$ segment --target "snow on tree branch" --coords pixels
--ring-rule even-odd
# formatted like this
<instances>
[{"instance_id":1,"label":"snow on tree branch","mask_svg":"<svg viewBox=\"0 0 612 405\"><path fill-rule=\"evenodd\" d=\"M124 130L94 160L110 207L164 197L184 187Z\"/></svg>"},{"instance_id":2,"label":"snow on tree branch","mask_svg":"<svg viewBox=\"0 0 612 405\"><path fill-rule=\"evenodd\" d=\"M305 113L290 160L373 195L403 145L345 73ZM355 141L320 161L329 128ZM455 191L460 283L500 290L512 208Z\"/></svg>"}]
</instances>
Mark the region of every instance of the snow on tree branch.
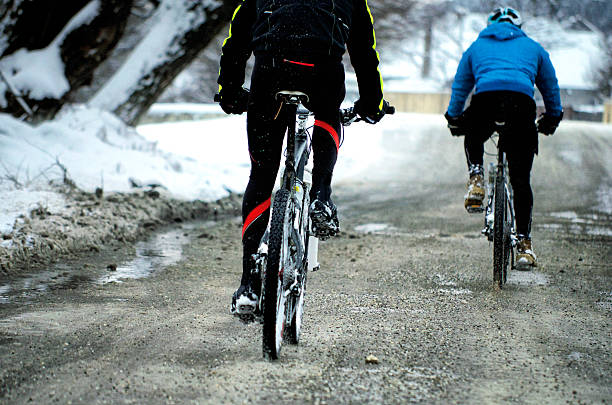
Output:
<instances>
[{"instance_id":1,"label":"snow on tree branch","mask_svg":"<svg viewBox=\"0 0 612 405\"><path fill-rule=\"evenodd\" d=\"M67 36L76 29L91 22L96 16L100 8L100 0L93 0L74 16L55 39L44 49L34 50L20 49L12 54L0 60L0 69L12 86L22 95L35 100L41 100L47 98L60 99L70 88L69 82L65 75L65 66L61 56L61 45ZM2 81L0 85L0 107L7 108L6 92L10 90L8 85Z\"/></svg>"},{"instance_id":2,"label":"snow on tree branch","mask_svg":"<svg viewBox=\"0 0 612 405\"><path fill-rule=\"evenodd\" d=\"M88 104L93 107L115 112L119 116L127 123L134 123L148 108L174 78L210 41L229 19L235 1L223 1L209 0L195 2L191 0L163 0L157 9L152 29L131 54L120 69L99 91Z\"/></svg>"}]
</instances>

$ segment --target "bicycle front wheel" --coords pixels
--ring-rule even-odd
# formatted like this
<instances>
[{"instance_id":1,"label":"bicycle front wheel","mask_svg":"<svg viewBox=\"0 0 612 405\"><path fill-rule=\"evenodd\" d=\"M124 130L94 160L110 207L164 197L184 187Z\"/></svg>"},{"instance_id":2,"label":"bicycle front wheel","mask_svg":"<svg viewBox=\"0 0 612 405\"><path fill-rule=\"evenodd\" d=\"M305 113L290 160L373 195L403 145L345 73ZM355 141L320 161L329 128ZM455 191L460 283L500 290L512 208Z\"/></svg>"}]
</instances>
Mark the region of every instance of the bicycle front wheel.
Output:
<instances>
[{"instance_id":1,"label":"bicycle front wheel","mask_svg":"<svg viewBox=\"0 0 612 405\"><path fill-rule=\"evenodd\" d=\"M290 291L288 298L286 319L287 329L285 332L285 340L292 344L298 344L300 338L304 306L305 294L307 278L309 246L309 237L308 232L310 223L308 214L310 201L308 196L311 179L310 175L305 169L308 159L308 150L305 148L300 157L300 162L296 165L297 171L296 175L298 182L296 190L303 190L297 195L296 204L300 204L294 211L295 215L294 228L289 242L292 249L293 256L287 269L286 276L285 285Z\"/></svg>"},{"instance_id":2,"label":"bicycle front wheel","mask_svg":"<svg viewBox=\"0 0 612 405\"><path fill-rule=\"evenodd\" d=\"M282 344L286 311L286 298L283 287L283 279L284 267L290 254L288 242L292 225L292 218L293 208L288 190L282 189L275 194L270 225L268 251L268 256L263 283L263 354L265 358L273 360L278 359Z\"/></svg>"},{"instance_id":3,"label":"bicycle front wheel","mask_svg":"<svg viewBox=\"0 0 612 405\"><path fill-rule=\"evenodd\" d=\"M494 280L501 288L506 279L507 266L509 261L510 243L510 228L507 220L508 216L508 203L505 188L505 177L497 173L494 192L495 209L494 214L494 233L493 237L494 247L493 261L494 267Z\"/></svg>"},{"instance_id":4,"label":"bicycle front wheel","mask_svg":"<svg viewBox=\"0 0 612 405\"><path fill-rule=\"evenodd\" d=\"M298 274L291 274L291 279L286 282L295 283L292 287L289 296L287 308L287 323L288 329L286 332L286 340L292 344L298 344L300 338L304 305L308 266L307 255L308 233L307 235L308 222L308 199L302 204L306 207L301 210L301 219L300 234L297 229L293 235L297 240L293 240L294 243L301 241L306 249L295 249L296 256L292 262L294 271Z\"/></svg>"}]
</instances>

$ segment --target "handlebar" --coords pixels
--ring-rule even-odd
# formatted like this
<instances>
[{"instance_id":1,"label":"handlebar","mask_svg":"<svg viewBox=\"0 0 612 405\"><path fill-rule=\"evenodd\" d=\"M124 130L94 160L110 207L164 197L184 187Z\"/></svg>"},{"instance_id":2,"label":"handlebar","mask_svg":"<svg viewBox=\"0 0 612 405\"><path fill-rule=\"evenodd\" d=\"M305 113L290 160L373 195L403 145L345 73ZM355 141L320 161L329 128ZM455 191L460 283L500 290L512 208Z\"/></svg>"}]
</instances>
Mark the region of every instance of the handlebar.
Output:
<instances>
[{"instance_id":1,"label":"handlebar","mask_svg":"<svg viewBox=\"0 0 612 405\"><path fill-rule=\"evenodd\" d=\"M343 126L348 126L354 122L362 121L363 119L359 117L357 113L354 109L354 107L350 107L348 108L340 110L340 121ZM394 106L388 105L385 110L385 114L393 115L396 110ZM216 93L213 98L214 102L220 102L221 98L219 93Z\"/></svg>"},{"instance_id":2,"label":"handlebar","mask_svg":"<svg viewBox=\"0 0 612 405\"><path fill-rule=\"evenodd\" d=\"M359 117L353 106L348 108L340 110L341 124L344 126L348 126L354 122L362 121L363 119ZM393 115L396 110L394 106L389 105L385 110L385 114Z\"/></svg>"}]
</instances>

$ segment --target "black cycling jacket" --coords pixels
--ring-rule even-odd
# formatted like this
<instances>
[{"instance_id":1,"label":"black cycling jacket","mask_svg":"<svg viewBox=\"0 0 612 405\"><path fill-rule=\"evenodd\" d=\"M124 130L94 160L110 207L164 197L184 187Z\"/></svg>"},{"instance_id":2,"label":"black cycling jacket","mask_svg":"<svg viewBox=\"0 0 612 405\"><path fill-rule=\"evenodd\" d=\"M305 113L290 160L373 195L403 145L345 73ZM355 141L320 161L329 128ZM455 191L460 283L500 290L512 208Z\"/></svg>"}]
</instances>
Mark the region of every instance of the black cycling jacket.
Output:
<instances>
[{"instance_id":1,"label":"black cycling jacket","mask_svg":"<svg viewBox=\"0 0 612 405\"><path fill-rule=\"evenodd\" d=\"M228 36L223 43L218 82L221 87L240 87L244 82L244 74L246 62L251 54L283 57L304 62L314 62L328 60L340 60L345 51L348 50L351 62L356 72L361 101L372 110L381 110L383 101L382 78L378 68L379 62L372 16L366 0L242 0L234 12Z\"/></svg>"}]
</instances>

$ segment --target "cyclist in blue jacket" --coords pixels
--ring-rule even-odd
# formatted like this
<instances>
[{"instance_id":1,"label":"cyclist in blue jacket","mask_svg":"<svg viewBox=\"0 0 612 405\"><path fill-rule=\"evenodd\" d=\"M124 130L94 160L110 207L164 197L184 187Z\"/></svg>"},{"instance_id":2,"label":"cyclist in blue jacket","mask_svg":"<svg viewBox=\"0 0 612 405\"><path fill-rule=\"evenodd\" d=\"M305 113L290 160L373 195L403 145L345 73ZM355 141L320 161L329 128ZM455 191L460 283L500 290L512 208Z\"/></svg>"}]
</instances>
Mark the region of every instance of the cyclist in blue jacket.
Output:
<instances>
[{"instance_id":1,"label":"cyclist in blue jacket","mask_svg":"<svg viewBox=\"0 0 612 405\"><path fill-rule=\"evenodd\" d=\"M488 25L464 53L458 67L452 87L451 99L445 116L452 135L465 135L464 145L469 171L468 191L464 202L466 209L482 207L485 194L483 178L484 172L483 165L484 143L493 133L495 120L500 120L501 112L508 132L500 135L501 148L507 153L510 180L514 193L514 201L518 239L516 264L518 268L527 270L538 265L530 237L533 196L530 184L530 175L533 162L538 146L538 131L548 136L554 133L563 115L557 78L548 54L541 45L528 37L521 29L522 21L519 13L514 9L506 7L493 10L488 19ZM536 123L536 105L533 99L535 83L543 97L546 111ZM465 101L475 87L469 106L464 112Z\"/></svg>"}]
</instances>

